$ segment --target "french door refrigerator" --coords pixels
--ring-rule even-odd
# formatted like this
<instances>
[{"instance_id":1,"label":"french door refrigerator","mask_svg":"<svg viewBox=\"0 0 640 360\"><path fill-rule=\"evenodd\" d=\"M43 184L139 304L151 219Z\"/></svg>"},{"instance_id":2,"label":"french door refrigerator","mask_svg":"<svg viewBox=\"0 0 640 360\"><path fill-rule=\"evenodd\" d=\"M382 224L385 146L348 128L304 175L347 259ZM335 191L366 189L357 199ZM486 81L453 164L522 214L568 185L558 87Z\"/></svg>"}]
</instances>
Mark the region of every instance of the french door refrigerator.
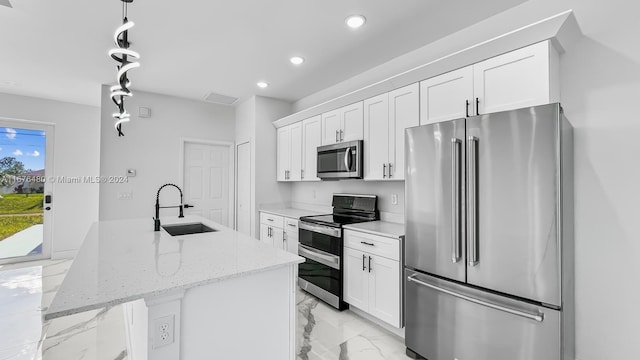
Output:
<instances>
[{"instance_id":1,"label":"french door refrigerator","mask_svg":"<svg viewBox=\"0 0 640 360\"><path fill-rule=\"evenodd\" d=\"M558 103L437 123L407 129L405 135L406 176L405 243L405 314L407 355L434 360L537 360L573 359L574 346L573 273L573 153L572 128Z\"/></svg>"}]
</instances>

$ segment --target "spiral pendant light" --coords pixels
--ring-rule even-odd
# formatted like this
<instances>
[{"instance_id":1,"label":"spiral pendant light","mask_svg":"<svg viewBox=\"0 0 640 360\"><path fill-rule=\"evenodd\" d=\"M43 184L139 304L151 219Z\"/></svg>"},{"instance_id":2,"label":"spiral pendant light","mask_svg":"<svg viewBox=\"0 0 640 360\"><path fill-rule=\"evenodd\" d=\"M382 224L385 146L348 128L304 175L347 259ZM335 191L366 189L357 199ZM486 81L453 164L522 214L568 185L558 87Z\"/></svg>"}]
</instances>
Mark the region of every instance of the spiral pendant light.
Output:
<instances>
[{"instance_id":1,"label":"spiral pendant light","mask_svg":"<svg viewBox=\"0 0 640 360\"><path fill-rule=\"evenodd\" d=\"M110 87L111 99L119 110L112 116L116 119L115 126L119 136L124 136L122 129L122 124L130 121L130 114L126 111L124 101L126 96L131 98L132 94L128 87L132 84L128 78L127 72L132 69L139 67L140 63L136 61L140 58L139 54L129 48L129 31L135 24L127 19L127 5L134 0L122 0L122 11L123 21L122 25L117 28L114 34L114 40L116 47L108 52L109 56L119 64L117 67L117 85Z\"/></svg>"}]
</instances>

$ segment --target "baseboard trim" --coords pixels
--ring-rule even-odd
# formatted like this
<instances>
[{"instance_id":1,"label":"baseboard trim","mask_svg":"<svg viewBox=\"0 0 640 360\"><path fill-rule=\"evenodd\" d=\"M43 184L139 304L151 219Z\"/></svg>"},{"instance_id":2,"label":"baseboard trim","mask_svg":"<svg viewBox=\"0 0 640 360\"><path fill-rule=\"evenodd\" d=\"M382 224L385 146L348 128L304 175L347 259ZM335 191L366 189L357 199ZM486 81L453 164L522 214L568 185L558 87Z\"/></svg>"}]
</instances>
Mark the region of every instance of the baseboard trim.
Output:
<instances>
[{"instance_id":1,"label":"baseboard trim","mask_svg":"<svg viewBox=\"0 0 640 360\"><path fill-rule=\"evenodd\" d=\"M50 255L52 260L65 259L72 259L76 256L78 251L76 250L72 250L68 251L64 251L54 252Z\"/></svg>"},{"instance_id":2,"label":"baseboard trim","mask_svg":"<svg viewBox=\"0 0 640 360\"><path fill-rule=\"evenodd\" d=\"M405 337L405 329L404 327L400 329L394 327L386 323L381 320L376 318L369 314L353 306L349 306L349 311L351 311L357 315L368 320L373 323L398 336L404 339Z\"/></svg>"}]
</instances>

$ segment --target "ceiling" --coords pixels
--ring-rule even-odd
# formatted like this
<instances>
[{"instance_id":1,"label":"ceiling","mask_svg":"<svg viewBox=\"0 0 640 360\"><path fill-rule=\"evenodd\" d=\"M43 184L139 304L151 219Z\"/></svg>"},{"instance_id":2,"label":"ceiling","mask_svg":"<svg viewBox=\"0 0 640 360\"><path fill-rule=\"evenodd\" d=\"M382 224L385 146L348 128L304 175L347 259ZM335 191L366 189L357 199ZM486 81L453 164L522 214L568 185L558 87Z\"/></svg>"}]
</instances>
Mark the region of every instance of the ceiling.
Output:
<instances>
[{"instance_id":1,"label":"ceiling","mask_svg":"<svg viewBox=\"0 0 640 360\"><path fill-rule=\"evenodd\" d=\"M141 53L141 67L129 72L133 90L140 90L201 100L211 92L244 99L255 94L295 101L521 3L526 0L465 1L461 0L209 0L152 1L136 0L129 5L129 19L137 24L130 32L131 48ZM113 45L112 34L121 21L122 2L118 0L85 1L78 0L12 0L11 7L0 6L0 42L3 48L0 58L0 92L4 92L100 106L100 84L115 83L116 63L105 54ZM363 14L367 19L365 26L357 30L348 28L344 21L349 14ZM293 55L303 56L307 61L298 67L287 61ZM265 89L258 89L257 81L266 81L271 85Z\"/></svg>"}]
</instances>

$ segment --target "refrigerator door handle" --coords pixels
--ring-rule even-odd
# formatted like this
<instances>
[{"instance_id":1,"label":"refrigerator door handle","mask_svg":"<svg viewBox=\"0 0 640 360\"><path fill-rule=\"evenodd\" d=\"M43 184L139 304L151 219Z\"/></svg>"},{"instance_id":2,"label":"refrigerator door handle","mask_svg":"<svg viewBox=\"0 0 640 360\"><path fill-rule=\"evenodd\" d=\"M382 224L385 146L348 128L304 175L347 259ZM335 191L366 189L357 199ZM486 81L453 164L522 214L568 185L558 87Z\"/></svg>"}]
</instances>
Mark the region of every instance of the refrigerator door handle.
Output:
<instances>
[{"instance_id":1,"label":"refrigerator door handle","mask_svg":"<svg viewBox=\"0 0 640 360\"><path fill-rule=\"evenodd\" d=\"M452 261L455 265L461 258L460 238L460 210L459 205L460 183L459 167L460 165L460 150L461 140L452 137L451 142L452 171L451 169L451 189L452 197L451 195L452 226L451 230L452 246Z\"/></svg>"},{"instance_id":2,"label":"refrigerator door handle","mask_svg":"<svg viewBox=\"0 0 640 360\"><path fill-rule=\"evenodd\" d=\"M478 138L473 136L468 136L467 141L468 141L467 148L467 162L468 166L467 173L468 178L467 195L468 212L467 221L467 237L469 253L469 258L468 265L472 267L476 266L479 262L479 249L477 235L477 152Z\"/></svg>"},{"instance_id":3,"label":"refrigerator door handle","mask_svg":"<svg viewBox=\"0 0 640 360\"><path fill-rule=\"evenodd\" d=\"M465 295L434 285L422 281L417 279L415 274L407 277L407 280L432 289L458 298L483 306L508 313L514 315L519 316L542 323L544 319L544 313L539 311L536 313L531 313L489 302Z\"/></svg>"}]
</instances>

